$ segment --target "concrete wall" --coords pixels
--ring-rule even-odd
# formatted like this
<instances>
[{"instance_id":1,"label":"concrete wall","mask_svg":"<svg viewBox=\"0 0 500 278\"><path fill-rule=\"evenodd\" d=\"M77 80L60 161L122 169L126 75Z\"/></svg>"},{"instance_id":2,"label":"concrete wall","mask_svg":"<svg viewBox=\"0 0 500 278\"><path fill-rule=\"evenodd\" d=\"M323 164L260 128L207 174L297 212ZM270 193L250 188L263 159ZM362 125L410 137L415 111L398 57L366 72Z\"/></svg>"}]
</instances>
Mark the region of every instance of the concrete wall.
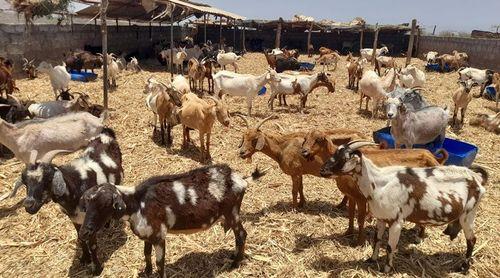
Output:
<instances>
[{"instance_id":1,"label":"concrete wall","mask_svg":"<svg viewBox=\"0 0 500 278\"><path fill-rule=\"evenodd\" d=\"M85 45L101 48L101 39L100 26L78 24L61 26L53 25L34 25L30 33L25 32L26 28L24 24L14 25L0 24L0 56L7 57L13 59L16 66L16 71L20 69L22 56L31 59L36 58L37 62L44 60L59 63L62 61L64 53L71 49L83 49ZM162 26L153 26L150 30L150 26L122 25L117 26L108 26L108 51L118 53L122 52L126 53L137 52L142 58L154 55L153 46L163 40L169 40L170 31L170 27ZM185 31L180 27L174 27L174 40L179 40Z\"/></svg>"},{"instance_id":2,"label":"concrete wall","mask_svg":"<svg viewBox=\"0 0 500 278\"><path fill-rule=\"evenodd\" d=\"M471 66L481 68L488 68L496 71L500 71L500 39L490 39L468 38L447 37L427 36L421 36L419 40L419 59L425 53L429 51L436 51L441 54L450 53L454 50L465 52L469 55Z\"/></svg>"}]
</instances>

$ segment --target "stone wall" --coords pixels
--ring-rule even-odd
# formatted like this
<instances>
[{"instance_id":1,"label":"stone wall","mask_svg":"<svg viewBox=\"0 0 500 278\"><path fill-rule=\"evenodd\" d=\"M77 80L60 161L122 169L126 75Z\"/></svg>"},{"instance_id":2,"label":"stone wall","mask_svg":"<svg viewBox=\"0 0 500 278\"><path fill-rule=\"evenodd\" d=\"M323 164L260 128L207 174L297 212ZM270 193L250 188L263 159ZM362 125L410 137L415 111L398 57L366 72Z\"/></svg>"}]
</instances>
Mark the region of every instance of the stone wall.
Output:
<instances>
[{"instance_id":1,"label":"stone wall","mask_svg":"<svg viewBox=\"0 0 500 278\"><path fill-rule=\"evenodd\" d=\"M496 71L500 71L500 39L463 38L451 37L425 36L421 36L419 40L419 57L422 57L423 53L430 51L436 51L441 54L450 53L454 50L461 52L466 52L469 56L471 66L481 68L488 68Z\"/></svg>"},{"instance_id":2,"label":"stone wall","mask_svg":"<svg viewBox=\"0 0 500 278\"><path fill-rule=\"evenodd\" d=\"M0 56L7 57L13 59L16 66L16 71L20 69L22 57L30 59L36 58L37 62L44 60L56 63L60 63L63 58L63 54L71 49L82 49L87 45L100 49L101 45L101 39L100 26L79 24L61 26L53 25L34 25L30 33L26 32L26 27L22 24L15 25L7 24L0 24ZM142 58L151 57L154 53L153 47L162 40L170 40L170 27L166 26L154 26L120 25L118 26L108 26L108 51L116 53L128 53L135 52ZM186 34L184 28L174 26L174 40L178 40Z\"/></svg>"}]
</instances>

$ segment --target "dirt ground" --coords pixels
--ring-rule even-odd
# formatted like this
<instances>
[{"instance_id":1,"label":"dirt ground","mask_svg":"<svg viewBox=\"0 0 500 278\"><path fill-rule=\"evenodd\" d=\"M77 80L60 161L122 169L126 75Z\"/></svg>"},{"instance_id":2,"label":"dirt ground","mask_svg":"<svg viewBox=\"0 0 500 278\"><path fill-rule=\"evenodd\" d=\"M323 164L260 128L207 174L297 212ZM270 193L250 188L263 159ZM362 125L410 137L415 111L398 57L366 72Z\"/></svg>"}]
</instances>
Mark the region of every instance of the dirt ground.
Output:
<instances>
[{"instance_id":1,"label":"dirt ground","mask_svg":"<svg viewBox=\"0 0 500 278\"><path fill-rule=\"evenodd\" d=\"M364 246L353 247L354 236L343 236L347 226L346 212L335 208L342 198L334 181L308 176L304 180L304 189L308 203L299 212L291 209L291 178L281 172L276 162L261 153L254 154L251 164L238 157L238 146L244 126L240 119L233 117L230 128L226 129L216 122L211 143L211 153L215 163L227 163L245 175L258 166L262 169L272 167L262 180L250 186L243 201L242 210L244 225L248 233L246 253L249 259L238 269L231 271L229 257L235 247L232 233L224 234L222 227L217 225L205 232L192 235L168 235L167 240L166 272L169 277L370 277L383 276L376 266L363 263L372 252L368 240ZM77 235L70 221L54 203L46 204L37 215L29 215L21 205L26 191L22 189L17 197L0 202L0 277L85 277L90 275L90 268L80 266L75 254L82 252L77 246ZM151 114L146 108L143 91L144 82L152 75L167 82L170 76L159 67L144 65L145 71L139 74L123 73L118 80L118 89L110 94L111 118L108 125L115 129L123 153L125 178L124 185L131 186L152 175L178 173L200 166L197 147L199 143L196 132L191 132L195 145L186 150L181 149L181 126L174 127L174 143L170 149L158 144L158 138L152 139ZM487 168L490 174L490 181L477 216L475 229L477 240L470 277L500 277L500 239L499 226L500 137L479 127L471 127L467 120L476 113L493 113L494 103L483 99L473 99L462 131L458 132L449 129L448 136L472 143L480 148L475 162ZM372 132L385 126L385 119L369 119L369 113L358 113L359 95L347 89L347 73L344 56L338 67L331 75L336 82L336 93L328 94L325 88L318 89L309 98L305 114L298 114L294 109L275 107L275 113L279 118L265 124L262 129L307 130L313 128L354 128L371 137ZM427 238L419 245L411 244L413 237L412 224L406 224L401 236L393 277L430 277L461 276L451 270L462 262L465 251L465 241L462 234L453 242L441 233L444 227L429 228ZM101 232L99 239L99 255L104 264L103 277L144 277L143 242L137 238L125 224L115 224ZM451 95L457 87L457 73L428 73L424 96L431 104L452 107ZM35 80L17 80L21 98L38 101L51 100L53 96L47 75ZM0 195L10 192L23 167L16 159L2 159L0 163ZM242 73L262 74L268 66L262 53L248 53L238 62ZM101 89L102 79L86 83L71 82L72 91L88 92L94 102L102 103ZM255 98L253 123L271 114L267 106L268 95ZM228 97L230 111L246 113L245 98ZM54 159L55 164L63 164L79 154ZM368 239L372 238L374 232L373 223L367 223ZM423 69L423 61L413 59L419 68ZM295 105L298 100L289 96L288 103ZM311 60L303 55L300 60ZM403 64L403 59L398 58L398 63Z\"/></svg>"}]
</instances>

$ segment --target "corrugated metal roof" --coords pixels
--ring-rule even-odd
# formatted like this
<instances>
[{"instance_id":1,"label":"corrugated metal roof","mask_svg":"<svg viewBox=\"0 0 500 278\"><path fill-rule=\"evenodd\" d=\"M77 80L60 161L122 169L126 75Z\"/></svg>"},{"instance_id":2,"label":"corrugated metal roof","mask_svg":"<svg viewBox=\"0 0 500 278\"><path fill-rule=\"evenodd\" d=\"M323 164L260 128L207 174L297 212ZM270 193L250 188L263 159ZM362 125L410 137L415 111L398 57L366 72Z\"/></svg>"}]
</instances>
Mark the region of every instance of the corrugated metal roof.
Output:
<instances>
[{"instance_id":1,"label":"corrugated metal roof","mask_svg":"<svg viewBox=\"0 0 500 278\"><path fill-rule=\"evenodd\" d=\"M109 0L108 5L107 14L108 18L127 19L137 21L150 21L154 19L157 21L170 21L169 14L164 15L160 18L155 18L159 15L163 13L169 4L175 4L175 9L173 12L173 17L174 21L180 21L194 15L200 17L204 14L209 14L226 17L233 19L241 20L245 18L236 14L232 13L201 3L197 3L189 1L173 0L153 0L147 1L152 5L149 11L145 8L140 0ZM77 16L88 17L92 18L99 13L101 0L81 0L82 2L92 4L92 6L77 12Z\"/></svg>"}]
</instances>

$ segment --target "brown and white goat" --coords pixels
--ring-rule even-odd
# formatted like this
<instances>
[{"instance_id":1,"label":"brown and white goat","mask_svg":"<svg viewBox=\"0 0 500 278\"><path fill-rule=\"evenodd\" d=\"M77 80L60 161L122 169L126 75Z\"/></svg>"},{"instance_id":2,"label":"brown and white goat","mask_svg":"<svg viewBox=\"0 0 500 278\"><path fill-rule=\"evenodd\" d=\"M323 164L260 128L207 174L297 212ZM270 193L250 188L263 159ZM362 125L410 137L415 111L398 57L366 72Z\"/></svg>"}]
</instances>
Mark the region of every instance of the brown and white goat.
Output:
<instances>
[{"instance_id":1,"label":"brown and white goat","mask_svg":"<svg viewBox=\"0 0 500 278\"><path fill-rule=\"evenodd\" d=\"M255 152L261 152L274 160L278 163L281 170L292 178L292 198L294 208L305 206L306 200L303 191L303 175L310 175L319 176L319 169L324 162L330 157L326 153L324 156L318 155L313 156L307 159L303 157L301 151L306 132L293 132L284 135L269 131L262 131L260 128L265 122L273 118L273 116L266 118L253 127L249 125L247 119L240 115L237 115L243 119L248 129L243 133L243 137L239 147L239 154L240 158L245 159L251 158ZM326 132L336 138L335 142L339 145L357 139L363 138L362 134L356 131L347 129L334 129ZM298 202L298 196L301 196Z\"/></svg>"},{"instance_id":2,"label":"brown and white goat","mask_svg":"<svg viewBox=\"0 0 500 278\"><path fill-rule=\"evenodd\" d=\"M448 154L444 149L440 149L439 154L443 157L438 160L428 150L422 149L382 149L378 146L374 144L366 146L361 149L376 165L380 167L396 165L418 167L428 167L442 165L448 159ZM361 244L365 242L364 224L367 213L366 199L361 193L354 180L348 176L340 176L336 178L338 188L348 199L348 207L349 225L345 235L353 234L354 228L354 215L357 206L358 209L358 233L357 244ZM313 130L308 133L302 146L302 155L306 158L312 157L316 155L323 156L327 155L332 156L335 152L337 147L333 142L335 139L318 130ZM424 231L425 230L421 229L417 240L423 237Z\"/></svg>"},{"instance_id":3,"label":"brown and white goat","mask_svg":"<svg viewBox=\"0 0 500 278\"><path fill-rule=\"evenodd\" d=\"M69 217L78 233L85 216L85 212L79 205L80 198L86 190L97 185L108 182L116 184L120 184L123 178L122 155L113 130L106 128L97 136L92 138L82 157L76 159L65 165L57 166L51 163L52 159L58 154L68 151L57 150L49 152L43 156L40 160L36 160L36 150L32 153L30 161L22 172L21 182L27 186L27 196L24 201L25 210L30 214L36 214L42 206L51 200L58 204L64 213ZM95 235L79 242L82 248L81 264L91 264L93 275L98 275L103 271L97 255L96 239Z\"/></svg>"},{"instance_id":4,"label":"brown and white goat","mask_svg":"<svg viewBox=\"0 0 500 278\"><path fill-rule=\"evenodd\" d=\"M398 166L386 167L379 167L366 155L356 147L348 144L338 147L336 152L321 168L322 177L349 175L356 181L360 191L367 200L372 214L377 220L377 231L375 235L373 252L369 262L377 261L382 238L388 223L389 231L386 263L384 267L384 272L389 272L393 267L394 256L404 222L408 221L421 225L431 225L435 226L449 224L444 232L452 240L457 236L460 230L464 230L467 246L465 262L458 269L465 272L469 269L471 257L476 240L473 229L475 216L480 202L485 192L484 186L487 182L488 174L483 168L477 167L470 168L453 166L417 167Z\"/></svg>"},{"instance_id":5,"label":"brown and white goat","mask_svg":"<svg viewBox=\"0 0 500 278\"><path fill-rule=\"evenodd\" d=\"M206 72L205 65L205 60L198 61L196 58L191 58L188 62L188 72L190 88L191 90L196 92L197 91L201 94L203 91L203 81L206 75L205 72Z\"/></svg>"},{"instance_id":6,"label":"brown and white goat","mask_svg":"<svg viewBox=\"0 0 500 278\"><path fill-rule=\"evenodd\" d=\"M497 134L500 134L500 112L494 115L480 114L470 121L470 124L474 126L480 126L484 127L487 131L493 132Z\"/></svg>"},{"instance_id":7,"label":"brown and white goat","mask_svg":"<svg viewBox=\"0 0 500 278\"><path fill-rule=\"evenodd\" d=\"M27 60L29 59L23 58L23 64L22 68L24 72L25 72L29 79L33 79L37 77L36 71L36 67L34 63L35 59L33 59L30 61Z\"/></svg>"},{"instance_id":8,"label":"brown and white goat","mask_svg":"<svg viewBox=\"0 0 500 278\"><path fill-rule=\"evenodd\" d=\"M10 61L10 60L0 57L0 97L2 97L4 90L6 96L9 95L13 94L14 91L19 91L15 84L15 81L12 74L12 65Z\"/></svg>"},{"instance_id":9,"label":"brown and white goat","mask_svg":"<svg viewBox=\"0 0 500 278\"><path fill-rule=\"evenodd\" d=\"M83 224L80 229L79 237L83 242L95 236L95 233L111 218L128 220L132 230L138 237L144 241L145 271L147 275L152 273L151 252L154 245L156 256L156 263L160 277L165 277L165 239L167 234L189 234L206 230L222 219L224 231L233 230L236 246L232 266L237 267L243 259L247 233L241 222L240 209L247 185L247 181L225 164L220 164L196 169L185 173L152 177L135 187L116 186L111 184L104 184L87 190L81 200L82 205L86 210L86 216ZM260 175L252 175L255 179Z\"/></svg>"},{"instance_id":10,"label":"brown and white goat","mask_svg":"<svg viewBox=\"0 0 500 278\"><path fill-rule=\"evenodd\" d=\"M189 93L182 96L182 106L178 111L178 117L183 126L183 147L186 147L190 140L189 129L195 129L199 131L200 145L200 152L201 160L204 161L210 159L210 138L212 129L216 119L224 126L228 127L230 123L228 110L224 101L225 97L223 96L221 100L210 96L208 100L201 99L193 93Z\"/></svg>"},{"instance_id":11,"label":"brown and white goat","mask_svg":"<svg viewBox=\"0 0 500 278\"><path fill-rule=\"evenodd\" d=\"M340 56L338 53L334 52L326 54L325 54L317 58L316 61L317 64L322 64L323 66L323 71L325 71L325 67L326 65L326 70L329 71L329 66L333 64L333 71L335 71L337 67L338 61L340 60Z\"/></svg>"}]
</instances>

